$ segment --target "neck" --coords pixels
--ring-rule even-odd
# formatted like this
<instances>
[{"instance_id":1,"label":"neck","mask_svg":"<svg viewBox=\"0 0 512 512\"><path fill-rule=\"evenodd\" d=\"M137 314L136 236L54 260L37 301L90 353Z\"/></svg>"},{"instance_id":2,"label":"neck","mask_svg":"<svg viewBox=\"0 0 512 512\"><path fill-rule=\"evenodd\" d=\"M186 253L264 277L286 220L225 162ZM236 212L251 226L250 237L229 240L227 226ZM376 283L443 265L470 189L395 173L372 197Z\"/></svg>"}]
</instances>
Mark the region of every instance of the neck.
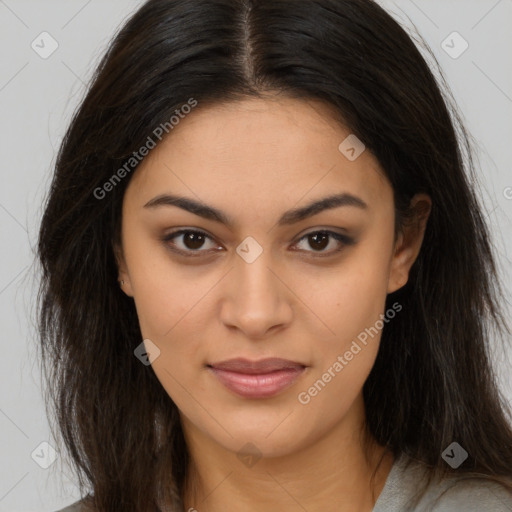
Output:
<instances>
[{"instance_id":1,"label":"neck","mask_svg":"<svg viewBox=\"0 0 512 512\"><path fill-rule=\"evenodd\" d=\"M244 465L235 453L224 448L182 418L190 459L187 481L183 494L184 511L217 512L232 508L252 512L264 510L270 512L294 512L302 509L311 512L333 510L333 502L337 511L342 512L354 511L371 512L387 478L394 458L372 439L365 447L362 436L361 407L364 415L364 405L360 399L358 414L346 417L323 437L308 446L303 446L286 455L278 457L264 457L249 465ZM372 475L378 465L374 480Z\"/></svg>"}]
</instances>

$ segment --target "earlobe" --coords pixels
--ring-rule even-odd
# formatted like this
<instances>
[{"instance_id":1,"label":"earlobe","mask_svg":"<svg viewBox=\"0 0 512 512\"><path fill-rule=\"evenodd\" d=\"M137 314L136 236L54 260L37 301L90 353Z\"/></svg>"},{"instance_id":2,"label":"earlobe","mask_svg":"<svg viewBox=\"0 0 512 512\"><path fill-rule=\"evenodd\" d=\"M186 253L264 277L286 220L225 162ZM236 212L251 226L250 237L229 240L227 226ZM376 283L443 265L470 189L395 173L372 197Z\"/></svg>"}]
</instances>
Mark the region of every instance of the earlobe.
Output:
<instances>
[{"instance_id":1,"label":"earlobe","mask_svg":"<svg viewBox=\"0 0 512 512\"><path fill-rule=\"evenodd\" d=\"M397 239L391 263L387 292L391 293L403 287L408 282L410 270L417 258L420 252L431 208L431 200L429 196L425 194L417 194L411 201L410 209L414 211L412 220L404 225Z\"/></svg>"},{"instance_id":2,"label":"earlobe","mask_svg":"<svg viewBox=\"0 0 512 512\"><path fill-rule=\"evenodd\" d=\"M127 296L133 297L133 294L131 284L128 273L123 251L119 245L115 245L113 248L116 262L118 269L118 280L120 287Z\"/></svg>"},{"instance_id":3,"label":"earlobe","mask_svg":"<svg viewBox=\"0 0 512 512\"><path fill-rule=\"evenodd\" d=\"M405 237L403 231L399 235L395 244L395 248L391 264L387 294L391 293L405 286L408 280L408 266L407 264L410 258L410 249L408 250L404 245L404 239Z\"/></svg>"},{"instance_id":4,"label":"earlobe","mask_svg":"<svg viewBox=\"0 0 512 512\"><path fill-rule=\"evenodd\" d=\"M131 284L129 280L123 279L120 278L119 281L120 286L124 293L129 296L132 297L133 297L132 289L131 288Z\"/></svg>"}]
</instances>

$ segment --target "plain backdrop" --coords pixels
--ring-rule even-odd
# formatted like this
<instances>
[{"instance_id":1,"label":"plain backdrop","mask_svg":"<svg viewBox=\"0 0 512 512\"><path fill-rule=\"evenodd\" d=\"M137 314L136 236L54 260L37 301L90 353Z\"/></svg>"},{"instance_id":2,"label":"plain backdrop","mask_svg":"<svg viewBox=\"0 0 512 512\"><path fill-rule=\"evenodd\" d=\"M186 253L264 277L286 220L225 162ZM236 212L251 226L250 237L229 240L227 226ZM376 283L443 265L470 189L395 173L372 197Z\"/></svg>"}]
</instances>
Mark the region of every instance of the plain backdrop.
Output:
<instances>
[{"instance_id":1,"label":"plain backdrop","mask_svg":"<svg viewBox=\"0 0 512 512\"><path fill-rule=\"evenodd\" d=\"M42 397L35 325L35 305L37 277L33 264L38 225L58 146L73 112L83 96L88 81L116 28L143 2L131 0L0 0L0 103L1 107L0 224L0 294L1 340L0 374L2 378L0 397L0 512L54 511L80 498L66 463L66 454L55 454L55 461L46 469L42 467L53 460L50 436ZM476 141L476 152L479 159L483 195L506 290L508 319L512 318L510 260L512 248L512 79L510 51L512 47L512 0L379 0L407 28L413 23L435 54L452 90L467 126ZM496 354L500 379L508 400L512 399L510 352Z\"/></svg>"}]
</instances>

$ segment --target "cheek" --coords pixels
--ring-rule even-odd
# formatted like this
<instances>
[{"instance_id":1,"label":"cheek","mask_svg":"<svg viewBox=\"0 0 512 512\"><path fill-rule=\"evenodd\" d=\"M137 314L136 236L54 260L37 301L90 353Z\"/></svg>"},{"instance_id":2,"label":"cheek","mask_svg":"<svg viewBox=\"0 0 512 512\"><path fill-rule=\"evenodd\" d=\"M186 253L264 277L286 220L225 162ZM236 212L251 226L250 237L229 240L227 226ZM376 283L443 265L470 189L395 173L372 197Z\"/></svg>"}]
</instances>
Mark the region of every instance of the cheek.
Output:
<instances>
[{"instance_id":1,"label":"cheek","mask_svg":"<svg viewBox=\"0 0 512 512\"><path fill-rule=\"evenodd\" d=\"M357 273L355 267L338 277L337 286L330 288L334 306L324 310L324 316L328 310L330 315L325 317L335 335L320 340L321 350L317 351L312 371L299 390L296 397L298 404L313 417L321 415L326 423L333 424L344 416L360 393L377 357L383 327L386 325L381 316L385 314L386 280L381 274L386 274L386 265L379 269L375 260L376 270L371 271L362 258L356 263L365 270Z\"/></svg>"},{"instance_id":2,"label":"cheek","mask_svg":"<svg viewBox=\"0 0 512 512\"><path fill-rule=\"evenodd\" d=\"M316 297L316 306L326 323L334 333L323 337L322 349L317 356L315 368L308 382L308 386L312 386L310 395L308 388L302 389L306 394L305 400L312 399L320 406L330 400L346 400L348 404L360 390L372 368L378 351L382 330L386 323L384 319L390 256L392 248L392 236L367 237L366 243L360 245L357 250L324 281L324 295L319 287L311 292L309 297Z\"/></svg>"},{"instance_id":3,"label":"cheek","mask_svg":"<svg viewBox=\"0 0 512 512\"><path fill-rule=\"evenodd\" d=\"M385 305L390 267L390 258L392 247L392 239L374 238L369 237L356 250L323 280L322 287L309 283L309 297L315 297L317 311L319 311L341 344L348 343L366 328L372 326L380 317L383 312Z\"/></svg>"},{"instance_id":4,"label":"cheek","mask_svg":"<svg viewBox=\"0 0 512 512\"><path fill-rule=\"evenodd\" d=\"M158 357L152 361L151 366L162 386L179 408L188 411L193 403L191 396L201 395L205 391L201 387L201 379L197 378L202 365L206 364L205 353L205 346L209 344L208 335L211 331L207 324L208 320L212 318L212 301L214 294L209 292L218 280L217 276L206 273L200 277L194 267L185 268L175 264L163 252L159 255L150 254L138 261L144 262L130 276L134 283L136 310L143 339L149 339L158 349Z\"/></svg>"},{"instance_id":5,"label":"cheek","mask_svg":"<svg viewBox=\"0 0 512 512\"><path fill-rule=\"evenodd\" d=\"M208 288L208 278L198 278L197 273L192 266L188 267L179 265L173 262L169 253L159 243L151 239L141 230L133 229L126 238L125 245L125 256L129 272L130 281L140 326L144 338L155 339L156 342L171 339L176 330L186 324L190 313Z\"/></svg>"}]
</instances>

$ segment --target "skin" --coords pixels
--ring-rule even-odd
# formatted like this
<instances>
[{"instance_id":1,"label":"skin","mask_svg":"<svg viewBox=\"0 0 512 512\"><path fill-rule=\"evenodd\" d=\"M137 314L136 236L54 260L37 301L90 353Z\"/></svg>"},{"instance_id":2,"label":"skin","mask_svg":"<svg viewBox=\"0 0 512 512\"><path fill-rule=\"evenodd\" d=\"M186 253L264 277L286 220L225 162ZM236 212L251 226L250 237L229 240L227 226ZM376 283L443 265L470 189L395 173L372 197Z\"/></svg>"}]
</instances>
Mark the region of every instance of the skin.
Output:
<instances>
[{"instance_id":1,"label":"skin","mask_svg":"<svg viewBox=\"0 0 512 512\"><path fill-rule=\"evenodd\" d=\"M380 340L380 330L308 404L299 403L298 394L308 390L349 347L359 334L377 322L385 312L386 295L404 286L420 249L431 204L430 198L422 194L412 198L418 221L401 232L395 242L393 189L369 149L352 162L337 148L351 132L335 121L329 106L316 101L272 96L213 106L198 106L143 160L127 188L123 203L122 246L116 251L123 291L134 299L143 336L161 350L151 366L162 385L178 407L192 463L184 493L185 508L205 512L235 509L247 511L371 511L394 462L387 454L371 487L370 477L384 448L373 442L366 457L360 433L365 421L362 387L374 363ZM254 360L279 356L308 366L293 385L272 398L244 399L225 388L205 365L238 356ZM368 207L343 206L323 211L293 225L277 226L277 221L284 212L342 191L360 197ZM234 223L229 227L173 206L143 207L155 197L171 193L202 201L230 215ZM250 235L264 250L254 262L248 264L235 250ZM210 238L186 244L183 235L163 242L164 236L183 227L205 232ZM350 236L356 243L346 245L331 237L322 245L307 236L323 229ZM248 442L253 444L261 457L253 465L244 464L236 455ZM173 244L184 251L204 251L200 257L179 256L170 249Z\"/></svg>"}]
</instances>

